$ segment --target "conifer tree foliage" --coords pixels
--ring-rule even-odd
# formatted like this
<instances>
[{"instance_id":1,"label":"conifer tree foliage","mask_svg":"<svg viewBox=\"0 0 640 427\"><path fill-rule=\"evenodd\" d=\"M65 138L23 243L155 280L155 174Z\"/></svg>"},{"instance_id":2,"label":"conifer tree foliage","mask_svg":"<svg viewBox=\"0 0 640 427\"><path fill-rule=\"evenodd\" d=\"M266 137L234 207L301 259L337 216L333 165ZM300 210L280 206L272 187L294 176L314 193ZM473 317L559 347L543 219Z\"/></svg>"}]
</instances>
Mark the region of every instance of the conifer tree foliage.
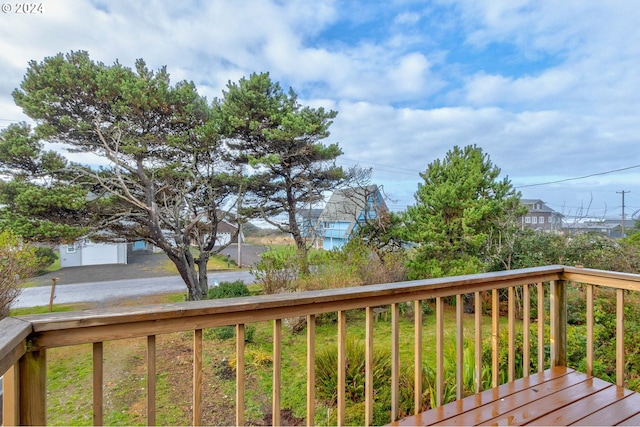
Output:
<instances>
[{"instance_id":1,"label":"conifer tree foliage","mask_svg":"<svg viewBox=\"0 0 640 427\"><path fill-rule=\"evenodd\" d=\"M9 230L26 242L46 242L54 244L72 241L88 232L88 219L90 215L90 208L87 198L87 190L80 185L71 181L71 176L65 171L69 164L61 155L53 151L45 151L42 143L27 123L10 124L0 132L0 174L13 179L0 181L0 226L0 230Z\"/></svg>"},{"instance_id":2,"label":"conifer tree foliage","mask_svg":"<svg viewBox=\"0 0 640 427\"><path fill-rule=\"evenodd\" d=\"M140 58L132 69L115 62L112 66L93 61L86 52L78 51L46 58L41 62L31 61L21 85L13 94L15 102L37 123L36 135L50 142L66 144L73 151L101 156L103 167L69 164L63 169L69 181L81 186L93 202L89 217L93 238L111 242L143 240L162 249L176 266L188 289L190 301L206 298L208 286L206 265L210 255L222 249L217 241L217 228L224 215L220 212L237 193L238 177L233 165L224 160L224 147L211 120L213 110L197 92L193 83L185 80L172 85L165 67L152 72ZM194 254L191 249L192 245L199 250Z\"/></svg>"},{"instance_id":3,"label":"conifer tree foliage","mask_svg":"<svg viewBox=\"0 0 640 427\"><path fill-rule=\"evenodd\" d=\"M282 231L292 235L299 250L306 254L307 243L300 226L298 217L304 209L323 199L323 193L334 189L344 183L350 173L335 165L335 159L343 153L337 144L324 145L321 141L329 136L329 128L337 112L303 106L298 102L297 94L291 89L286 93L277 82L273 82L268 73L254 74L247 78L243 78L237 83L229 83L223 97L217 105L223 133L228 139L227 143L234 153L238 162L251 165L256 170L251 177L253 192L248 200L264 219ZM273 219L284 216L283 221Z\"/></svg>"},{"instance_id":4,"label":"conifer tree foliage","mask_svg":"<svg viewBox=\"0 0 640 427\"><path fill-rule=\"evenodd\" d=\"M514 213L522 212L518 194L513 188L508 178L499 178L500 170L480 148L473 144L462 148L456 146L448 152L443 160L439 159L429 164L425 172L420 174L422 180L415 195L416 204L408 208L404 216L404 239L417 244L409 265L411 278L439 277L452 275L478 273L485 270L491 256L490 251L494 246L492 240L501 238L502 234L512 232L517 217Z\"/></svg>"}]
</instances>

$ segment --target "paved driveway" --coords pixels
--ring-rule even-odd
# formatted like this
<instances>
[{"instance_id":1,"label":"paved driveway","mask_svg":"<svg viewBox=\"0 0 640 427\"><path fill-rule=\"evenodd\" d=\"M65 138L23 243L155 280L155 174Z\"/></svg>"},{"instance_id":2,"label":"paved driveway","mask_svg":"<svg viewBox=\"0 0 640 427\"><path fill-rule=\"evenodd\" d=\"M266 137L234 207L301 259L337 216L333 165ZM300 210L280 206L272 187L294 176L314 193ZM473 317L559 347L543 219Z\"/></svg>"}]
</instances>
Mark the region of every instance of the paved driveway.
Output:
<instances>
[{"instance_id":1,"label":"paved driveway","mask_svg":"<svg viewBox=\"0 0 640 427\"><path fill-rule=\"evenodd\" d=\"M55 289L54 304L95 303L97 307L109 306L122 300L131 300L152 295L172 293L182 293L186 294L187 290L183 281L179 276L168 276L136 279L101 281L57 285ZM50 300L51 292L51 286L43 286L23 289L22 294L12 303L12 308L17 308L41 306L47 306ZM217 282L232 282L240 280L246 284L253 283L253 277L249 271L237 270L222 272L211 272L208 276L210 288Z\"/></svg>"},{"instance_id":2,"label":"paved driveway","mask_svg":"<svg viewBox=\"0 0 640 427\"><path fill-rule=\"evenodd\" d=\"M173 270L167 269L168 259L165 253L137 254L129 257L128 265L117 265L119 264L63 268L53 273L49 273L32 280L37 286L24 289L22 293L12 305L13 308L49 305L52 278L57 278L54 303L59 304L85 302L106 303L110 301L164 293L187 292L183 280ZM254 265L259 261L259 254L267 249L265 247L252 245L242 245L243 270L233 267L227 270L209 271L208 277L210 286L217 282L242 280L245 284L253 283L253 277L246 267ZM233 245L221 252L236 261L238 253L237 246Z\"/></svg>"},{"instance_id":3,"label":"paved driveway","mask_svg":"<svg viewBox=\"0 0 640 427\"><path fill-rule=\"evenodd\" d=\"M75 284L89 282L100 282L122 280L129 280L173 276L177 276L175 269L166 269L168 258L164 253L148 254L130 254L127 265L119 264L101 265L63 268L55 272L45 274L32 279L36 286L50 286L53 278L57 278L57 284ZM268 249L262 246L242 244L242 263L245 268L253 266L260 260L259 254ZM237 245L233 244L221 251L237 263L238 253ZM238 271L233 265L230 270L222 271Z\"/></svg>"}]
</instances>

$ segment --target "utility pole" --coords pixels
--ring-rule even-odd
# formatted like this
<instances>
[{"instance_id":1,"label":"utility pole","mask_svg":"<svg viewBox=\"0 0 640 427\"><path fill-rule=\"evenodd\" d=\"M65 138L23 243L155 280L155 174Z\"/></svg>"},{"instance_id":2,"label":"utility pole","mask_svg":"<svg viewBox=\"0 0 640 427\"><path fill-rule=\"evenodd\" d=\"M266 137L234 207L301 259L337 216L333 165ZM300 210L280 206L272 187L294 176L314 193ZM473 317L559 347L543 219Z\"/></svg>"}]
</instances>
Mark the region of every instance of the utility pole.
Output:
<instances>
[{"instance_id":1,"label":"utility pole","mask_svg":"<svg viewBox=\"0 0 640 427\"><path fill-rule=\"evenodd\" d=\"M237 265L241 270L242 266L242 221L240 217L241 213L241 209L242 201L244 194L242 184L244 181L244 165L241 165L241 171L240 169L241 179L241 183L239 189L238 195L237 206L236 219L238 228L237 239Z\"/></svg>"},{"instance_id":2,"label":"utility pole","mask_svg":"<svg viewBox=\"0 0 640 427\"><path fill-rule=\"evenodd\" d=\"M622 196L622 237L625 237L625 195L626 193L630 193L630 191L624 191L624 190L620 192L616 192L617 194L621 194Z\"/></svg>"}]
</instances>

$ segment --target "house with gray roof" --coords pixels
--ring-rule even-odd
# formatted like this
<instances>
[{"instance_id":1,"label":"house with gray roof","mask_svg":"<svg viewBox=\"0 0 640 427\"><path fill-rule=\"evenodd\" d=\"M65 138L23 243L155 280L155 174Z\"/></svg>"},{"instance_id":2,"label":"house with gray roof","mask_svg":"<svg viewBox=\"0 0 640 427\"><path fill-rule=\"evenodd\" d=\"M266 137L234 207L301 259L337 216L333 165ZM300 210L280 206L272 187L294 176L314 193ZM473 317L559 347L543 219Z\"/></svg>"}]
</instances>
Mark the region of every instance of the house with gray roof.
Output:
<instances>
[{"instance_id":1,"label":"house with gray roof","mask_svg":"<svg viewBox=\"0 0 640 427\"><path fill-rule=\"evenodd\" d=\"M563 215L547 206L541 199L521 199L521 202L529 211L523 216L519 218L519 222L522 228L528 228L539 231L554 232L560 232L562 225Z\"/></svg>"},{"instance_id":2,"label":"house with gray roof","mask_svg":"<svg viewBox=\"0 0 640 427\"><path fill-rule=\"evenodd\" d=\"M318 234L324 249L329 250L341 247L346 244L362 224L379 217L389 211L377 185L370 185L365 187L357 187L338 190L334 192L318 218Z\"/></svg>"}]
</instances>

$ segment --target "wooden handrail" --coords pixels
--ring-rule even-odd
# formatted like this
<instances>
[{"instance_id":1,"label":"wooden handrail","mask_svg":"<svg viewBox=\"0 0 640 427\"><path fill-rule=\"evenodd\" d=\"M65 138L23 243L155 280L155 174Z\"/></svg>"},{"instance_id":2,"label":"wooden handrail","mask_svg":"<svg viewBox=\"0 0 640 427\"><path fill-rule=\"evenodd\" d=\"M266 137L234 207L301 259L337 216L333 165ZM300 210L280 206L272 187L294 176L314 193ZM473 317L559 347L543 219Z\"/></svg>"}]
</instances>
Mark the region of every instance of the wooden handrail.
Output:
<instances>
[{"instance_id":1,"label":"wooden handrail","mask_svg":"<svg viewBox=\"0 0 640 427\"><path fill-rule=\"evenodd\" d=\"M544 370L544 283L552 283L550 294L551 348L553 365L566 365L566 284L570 282L587 283L587 330L593 335L593 308L593 285L618 289L618 337L622 337L623 317L623 290L640 290L640 275L558 266L549 266L509 271L329 290L217 300L46 314L4 319L0 324L0 375L13 369L20 385L13 388L19 394L16 409L8 420L24 423L44 424L44 361L46 349L79 344L94 343L94 393L94 423L102 423L102 373L102 342L137 337L147 338L149 395L147 423L155 423L155 335L194 330L194 424L202 422L200 411L202 379L202 332L204 328L232 325L236 328L237 371L236 387L236 423L244 425L244 342L245 324L264 321L274 321L274 335L273 422L279 423L280 395L280 323L283 318L305 316L310 323L321 313L338 312L338 425L345 422L344 377L346 334L346 311L367 308L366 376L368 383L372 382L373 307L391 305L392 385L391 413L395 418L398 414L398 317L400 303L413 302L415 312L414 365L415 411L421 410L423 334L422 307L426 300L436 299L437 323L437 341L435 399L438 405L443 403L445 380L443 376L443 298L455 296L458 306L456 313L456 359L458 366L463 359L462 294L474 294L476 301L475 332L475 377L473 381L477 393L482 387L481 296L490 293L492 308L492 385L498 385L498 342L500 303L498 291L508 290L509 336L512 341L515 334L515 289L521 287L527 301L523 305L524 315L529 316L529 286L537 285L538 331L538 372ZM309 381L314 381L315 336L311 327L308 337L307 375ZM365 424L372 424L372 387L367 383ZM508 379L514 379L515 348L510 344L508 351ZM618 382L623 384L623 343L619 343ZM457 397L461 396L463 370L458 368L456 374ZM307 424L313 423L314 409L313 402L307 402ZM523 322L527 329L523 339L528 343L525 355L529 355L529 320ZM587 349L587 370L593 368L593 350ZM314 399L313 384L307 384L307 395ZM529 376L529 367L525 360L523 375ZM593 338L587 337L588 345L593 345ZM25 383L32 389L26 394ZM33 387L42 389L34 393Z\"/></svg>"}]
</instances>

